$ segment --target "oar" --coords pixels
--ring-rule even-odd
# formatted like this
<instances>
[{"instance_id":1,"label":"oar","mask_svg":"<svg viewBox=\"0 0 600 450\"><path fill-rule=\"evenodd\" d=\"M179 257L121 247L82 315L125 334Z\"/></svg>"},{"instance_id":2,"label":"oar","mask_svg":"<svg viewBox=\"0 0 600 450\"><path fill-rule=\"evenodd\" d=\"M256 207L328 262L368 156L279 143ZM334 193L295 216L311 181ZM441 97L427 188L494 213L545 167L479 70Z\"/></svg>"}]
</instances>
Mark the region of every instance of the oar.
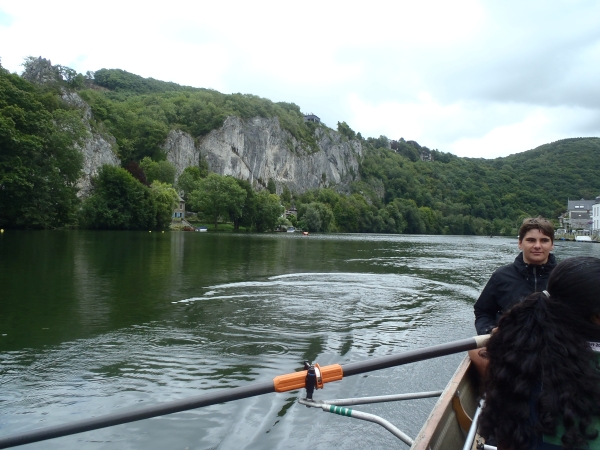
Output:
<instances>
[{"instance_id":1,"label":"oar","mask_svg":"<svg viewBox=\"0 0 600 450\"><path fill-rule=\"evenodd\" d=\"M131 411L120 412L78 421L68 424L53 426L0 438L0 449L12 447L92 430L131 422L154 417L193 409L274 392L283 392L304 388L307 370L274 377L271 381L209 393L185 399L168 402ZM394 355L341 365L336 364L320 368L323 383L340 380L345 376L350 376L460 352L483 347L489 336L485 335L465 339L416 350L409 351Z\"/></svg>"}]
</instances>

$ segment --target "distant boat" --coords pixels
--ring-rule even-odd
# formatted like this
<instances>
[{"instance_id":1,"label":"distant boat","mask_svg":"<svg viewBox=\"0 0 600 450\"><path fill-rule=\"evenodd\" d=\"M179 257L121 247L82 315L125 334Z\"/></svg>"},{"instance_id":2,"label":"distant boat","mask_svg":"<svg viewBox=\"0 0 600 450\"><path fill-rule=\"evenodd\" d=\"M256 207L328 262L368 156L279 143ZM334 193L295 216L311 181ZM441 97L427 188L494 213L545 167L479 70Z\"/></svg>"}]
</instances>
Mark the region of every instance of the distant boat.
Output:
<instances>
[{"instance_id":1,"label":"distant boat","mask_svg":"<svg viewBox=\"0 0 600 450\"><path fill-rule=\"evenodd\" d=\"M196 230L198 232L207 232L208 230L206 226L199 226L201 227L197 227Z\"/></svg>"},{"instance_id":2,"label":"distant boat","mask_svg":"<svg viewBox=\"0 0 600 450\"><path fill-rule=\"evenodd\" d=\"M592 242L592 240L590 236L576 236L575 239L576 242Z\"/></svg>"},{"instance_id":3,"label":"distant boat","mask_svg":"<svg viewBox=\"0 0 600 450\"><path fill-rule=\"evenodd\" d=\"M289 233L293 233L295 232L295 228L290 226L291 227L288 227L286 231Z\"/></svg>"},{"instance_id":4,"label":"distant boat","mask_svg":"<svg viewBox=\"0 0 600 450\"><path fill-rule=\"evenodd\" d=\"M302 233L304 236L308 236L310 234L306 231L302 231L304 232Z\"/></svg>"}]
</instances>

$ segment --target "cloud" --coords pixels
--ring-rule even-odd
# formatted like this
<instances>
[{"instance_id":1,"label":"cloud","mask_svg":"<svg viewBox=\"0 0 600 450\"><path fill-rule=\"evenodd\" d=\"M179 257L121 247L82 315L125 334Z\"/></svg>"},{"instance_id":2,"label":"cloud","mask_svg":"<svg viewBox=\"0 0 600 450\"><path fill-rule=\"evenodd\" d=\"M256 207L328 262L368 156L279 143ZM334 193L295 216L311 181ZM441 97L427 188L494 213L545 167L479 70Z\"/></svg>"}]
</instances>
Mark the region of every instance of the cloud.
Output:
<instances>
[{"instance_id":1,"label":"cloud","mask_svg":"<svg viewBox=\"0 0 600 450\"><path fill-rule=\"evenodd\" d=\"M179 0L142 7L137 3L107 0L97 5L65 0L60 7L45 1L19 2L0 0L0 42L11 44L2 48L2 66L17 72L25 56L42 56L83 73L103 68L119 68L145 76L192 86L213 88L226 93L241 92L298 104L303 111L318 114L329 127L342 120L365 136L385 136L417 140L420 144L465 156L493 157L523 151L559 138L583 135L600 135L600 29L597 25L600 3L590 0L571 1L491 2L474 0L405 2L373 0L367 4L309 0L300 4L270 0L214 2L188 2Z\"/></svg>"}]
</instances>

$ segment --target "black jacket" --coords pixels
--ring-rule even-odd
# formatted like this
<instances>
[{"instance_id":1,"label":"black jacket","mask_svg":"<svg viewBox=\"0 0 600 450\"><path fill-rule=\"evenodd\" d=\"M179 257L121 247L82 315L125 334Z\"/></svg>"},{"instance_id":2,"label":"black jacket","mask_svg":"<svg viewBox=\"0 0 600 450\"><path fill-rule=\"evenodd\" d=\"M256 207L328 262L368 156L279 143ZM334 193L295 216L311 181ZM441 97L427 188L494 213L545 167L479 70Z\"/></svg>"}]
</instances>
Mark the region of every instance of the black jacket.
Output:
<instances>
[{"instance_id":1,"label":"black jacket","mask_svg":"<svg viewBox=\"0 0 600 450\"><path fill-rule=\"evenodd\" d=\"M547 263L543 265L526 264L523 259L524 254L520 253L513 263L500 267L494 272L484 288L474 306L475 318L475 326L478 334L488 334L497 324L499 317L512 306L534 292L540 292L546 289L549 275L556 265L556 260L553 254L550 254Z\"/></svg>"}]
</instances>

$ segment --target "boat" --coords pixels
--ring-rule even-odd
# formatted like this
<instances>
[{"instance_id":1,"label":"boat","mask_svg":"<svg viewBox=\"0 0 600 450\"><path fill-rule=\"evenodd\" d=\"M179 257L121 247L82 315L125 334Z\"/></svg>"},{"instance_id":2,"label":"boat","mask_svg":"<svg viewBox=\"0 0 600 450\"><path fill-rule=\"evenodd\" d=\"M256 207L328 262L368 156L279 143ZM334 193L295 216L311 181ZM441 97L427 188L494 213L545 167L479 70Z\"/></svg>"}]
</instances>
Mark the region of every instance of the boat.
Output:
<instances>
[{"instance_id":1,"label":"boat","mask_svg":"<svg viewBox=\"0 0 600 450\"><path fill-rule=\"evenodd\" d=\"M413 450L446 450L450 449L479 450L496 450L496 447L485 444L485 440L477 433L477 420L481 407L479 403L479 376L468 355L466 355L443 391L436 391L382 396L345 399L325 400L299 399L299 403L308 407L320 408L324 411L371 422L377 423L402 441ZM439 397L427 420L414 440L382 417L344 407L348 406L406 400L412 400L433 397Z\"/></svg>"},{"instance_id":2,"label":"boat","mask_svg":"<svg viewBox=\"0 0 600 450\"><path fill-rule=\"evenodd\" d=\"M473 419L477 417L480 387L479 382L479 377L468 355L466 355L441 395L410 449L413 450L473 449L495 449L490 445L486 445L483 439L477 433L476 427L472 427Z\"/></svg>"},{"instance_id":3,"label":"boat","mask_svg":"<svg viewBox=\"0 0 600 450\"><path fill-rule=\"evenodd\" d=\"M295 232L295 228L291 226L287 228L286 232L290 233L294 233Z\"/></svg>"},{"instance_id":4,"label":"boat","mask_svg":"<svg viewBox=\"0 0 600 450\"><path fill-rule=\"evenodd\" d=\"M199 226L201 227L197 227L195 231L200 232L207 232L208 230L209 229L205 226Z\"/></svg>"},{"instance_id":5,"label":"boat","mask_svg":"<svg viewBox=\"0 0 600 450\"><path fill-rule=\"evenodd\" d=\"M575 241L578 242L592 242L592 240L590 236L581 236L577 235L579 236L575 236Z\"/></svg>"}]
</instances>

